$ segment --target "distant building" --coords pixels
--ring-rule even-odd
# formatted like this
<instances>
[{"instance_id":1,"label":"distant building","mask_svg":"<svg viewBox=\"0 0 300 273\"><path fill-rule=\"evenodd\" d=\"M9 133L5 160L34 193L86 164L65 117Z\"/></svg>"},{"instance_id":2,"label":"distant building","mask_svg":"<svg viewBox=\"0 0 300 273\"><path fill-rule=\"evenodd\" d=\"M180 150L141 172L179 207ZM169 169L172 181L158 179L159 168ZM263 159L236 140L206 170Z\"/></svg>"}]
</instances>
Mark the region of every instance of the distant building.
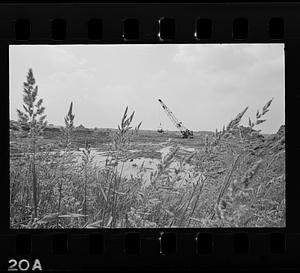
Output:
<instances>
[{"instance_id":1,"label":"distant building","mask_svg":"<svg viewBox=\"0 0 300 273\"><path fill-rule=\"evenodd\" d=\"M63 126L60 126L52 124L48 124L46 128L44 130L45 132L49 131L54 132L60 132L62 127Z\"/></svg>"}]
</instances>

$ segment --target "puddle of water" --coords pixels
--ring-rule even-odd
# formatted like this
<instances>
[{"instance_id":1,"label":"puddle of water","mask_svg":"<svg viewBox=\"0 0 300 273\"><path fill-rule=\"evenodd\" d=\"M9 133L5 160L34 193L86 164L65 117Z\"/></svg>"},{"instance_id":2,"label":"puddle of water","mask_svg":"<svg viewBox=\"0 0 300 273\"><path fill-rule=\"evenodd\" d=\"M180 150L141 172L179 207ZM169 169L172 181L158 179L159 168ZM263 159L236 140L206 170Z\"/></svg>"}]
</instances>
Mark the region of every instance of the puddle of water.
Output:
<instances>
[{"instance_id":1,"label":"puddle of water","mask_svg":"<svg viewBox=\"0 0 300 273\"><path fill-rule=\"evenodd\" d=\"M144 186L146 187L150 184L150 180L151 174L157 171L160 160L155 158L138 157L140 158L130 159L123 162L121 160L116 167L117 171L122 174L120 175L124 178L130 179L132 177L137 177L140 175L145 182ZM177 174L177 181L175 186L182 187L185 183L185 178L191 181L190 177L194 177L193 170L192 166L188 164L184 164L183 168L179 173L180 167L180 163L177 161L173 161L168 168L169 168L170 172L169 173L171 177L175 177ZM106 152L98 152L92 149L91 154L94 158L94 164L100 168L105 167L106 161L111 159ZM168 146L160 149L159 151L162 155L162 158L169 154L171 150L172 146ZM81 152L75 152L78 156L78 163L82 162L80 156ZM143 165L143 170L140 169Z\"/></svg>"},{"instance_id":2,"label":"puddle of water","mask_svg":"<svg viewBox=\"0 0 300 273\"><path fill-rule=\"evenodd\" d=\"M180 149L191 152L195 152L197 150L194 148L190 148L181 146Z\"/></svg>"},{"instance_id":3,"label":"puddle of water","mask_svg":"<svg viewBox=\"0 0 300 273\"><path fill-rule=\"evenodd\" d=\"M139 173L143 173L143 179L146 187L150 182L151 172L157 171L157 167L160 161L158 159L139 157L141 158L129 159L125 161L120 161L116 167L117 171L122 174L122 177L129 179L132 177L138 177ZM107 161L108 161L112 158L105 152L101 152L91 151L91 156L93 156L95 165L101 168L105 167ZM80 156L82 152L75 152L77 155L77 162L79 165L82 161ZM144 171L140 172L141 166L143 166L143 170Z\"/></svg>"},{"instance_id":4,"label":"puddle of water","mask_svg":"<svg viewBox=\"0 0 300 273\"><path fill-rule=\"evenodd\" d=\"M129 152L133 153L142 151L138 149L130 149Z\"/></svg>"},{"instance_id":5,"label":"puddle of water","mask_svg":"<svg viewBox=\"0 0 300 273\"><path fill-rule=\"evenodd\" d=\"M137 158L132 160L130 160L123 163L120 163L117 167L118 171L121 172L122 170L122 175L123 177L128 179L132 177L136 177L142 174L142 178L145 182L144 187L149 186L150 182L151 173L156 171L159 163L159 159L143 158ZM142 165L143 166L143 170L141 170Z\"/></svg>"},{"instance_id":6,"label":"puddle of water","mask_svg":"<svg viewBox=\"0 0 300 273\"><path fill-rule=\"evenodd\" d=\"M123 172L122 173L122 177L129 179L132 177L136 177L143 174L144 187L148 186L150 182L151 173L157 171L160 160L156 158L138 157L139 158L129 159L124 162L120 161L116 168L119 173ZM177 177L177 181L175 186L179 187L186 184L185 179L193 183L192 179L197 180L197 175L193 173L193 166L188 164L184 164L183 169L179 172L180 168L180 164L178 161L174 160L169 167L171 177ZM101 168L105 167L107 161L111 160L111 156L106 148L109 148L107 147L95 148L91 148L91 156L93 156L95 165ZM161 158L163 158L170 153L173 146L169 146L163 147L162 146L169 143L172 139L168 139L167 141L159 144L158 147L161 147L157 152L161 153ZM81 157L83 148L73 152L76 157L77 164L79 164L83 161ZM191 152L195 152L195 148L180 147L180 149ZM128 151L131 153L142 152L144 149L132 149ZM143 166L143 170L141 172L141 166Z\"/></svg>"},{"instance_id":7,"label":"puddle of water","mask_svg":"<svg viewBox=\"0 0 300 273\"><path fill-rule=\"evenodd\" d=\"M95 159L93 159L96 164L101 164L99 165L103 167L105 166L105 162L110 159L110 156L108 155L108 151L104 151L100 152L96 150L91 150L91 151L90 155ZM79 165L82 161L81 157L82 153L81 151L74 152L74 153L77 158L77 162Z\"/></svg>"}]
</instances>

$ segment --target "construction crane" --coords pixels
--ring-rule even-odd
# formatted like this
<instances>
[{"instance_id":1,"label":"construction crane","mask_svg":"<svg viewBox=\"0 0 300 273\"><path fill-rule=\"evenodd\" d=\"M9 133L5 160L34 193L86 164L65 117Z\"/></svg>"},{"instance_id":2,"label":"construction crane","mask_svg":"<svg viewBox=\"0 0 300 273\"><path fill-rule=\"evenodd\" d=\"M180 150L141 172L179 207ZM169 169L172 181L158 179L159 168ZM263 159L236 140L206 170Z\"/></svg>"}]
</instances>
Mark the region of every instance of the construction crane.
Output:
<instances>
[{"instance_id":1,"label":"construction crane","mask_svg":"<svg viewBox=\"0 0 300 273\"><path fill-rule=\"evenodd\" d=\"M193 138L193 131L190 130L185 127L182 123L183 122L179 122L175 116L169 108L165 105L161 99L158 99L158 100L162 106L165 111L167 115L174 124L176 127L181 133L183 138Z\"/></svg>"}]
</instances>

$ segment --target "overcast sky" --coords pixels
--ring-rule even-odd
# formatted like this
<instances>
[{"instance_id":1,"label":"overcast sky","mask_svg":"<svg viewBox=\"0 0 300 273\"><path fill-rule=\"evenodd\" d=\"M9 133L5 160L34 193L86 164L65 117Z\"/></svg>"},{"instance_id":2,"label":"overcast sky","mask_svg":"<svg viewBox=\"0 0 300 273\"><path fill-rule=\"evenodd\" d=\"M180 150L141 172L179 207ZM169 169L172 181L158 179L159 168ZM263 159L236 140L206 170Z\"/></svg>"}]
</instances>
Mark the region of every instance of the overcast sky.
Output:
<instances>
[{"instance_id":1,"label":"overcast sky","mask_svg":"<svg viewBox=\"0 0 300 273\"><path fill-rule=\"evenodd\" d=\"M270 109L265 117L267 121L257 127L265 133L275 133L285 120L284 59L284 44L227 44L159 45L72 45L25 45L10 46L10 119L17 119L16 109L22 109L23 83L29 68L32 68L39 90L39 98L43 98L48 122L58 125L62 125L70 103L73 100L76 126L82 124L86 127L116 128L127 104L130 110L136 110L135 123L143 122L142 129L157 129L161 122L164 129L171 130L175 129L159 104L158 99L162 99L180 121L188 128L195 131L220 129L247 106L250 106L241 123L247 125L248 117L255 118L255 114L270 98L275 97Z\"/></svg>"}]
</instances>

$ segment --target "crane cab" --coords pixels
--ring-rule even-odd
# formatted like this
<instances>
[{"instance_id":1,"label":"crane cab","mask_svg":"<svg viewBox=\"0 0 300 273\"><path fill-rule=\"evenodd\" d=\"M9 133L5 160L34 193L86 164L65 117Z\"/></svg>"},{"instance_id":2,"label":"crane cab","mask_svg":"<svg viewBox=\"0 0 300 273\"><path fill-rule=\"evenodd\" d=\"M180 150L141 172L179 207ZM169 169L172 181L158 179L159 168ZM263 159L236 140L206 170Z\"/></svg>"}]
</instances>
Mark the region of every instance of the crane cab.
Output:
<instances>
[{"instance_id":1,"label":"crane cab","mask_svg":"<svg viewBox=\"0 0 300 273\"><path fill-rule=\"evenodd\" d=\"M186 129L188 130L182 131L181 130L182 136L182 138L193 138L193 131Z\"/></svg>"}]
</instances>

